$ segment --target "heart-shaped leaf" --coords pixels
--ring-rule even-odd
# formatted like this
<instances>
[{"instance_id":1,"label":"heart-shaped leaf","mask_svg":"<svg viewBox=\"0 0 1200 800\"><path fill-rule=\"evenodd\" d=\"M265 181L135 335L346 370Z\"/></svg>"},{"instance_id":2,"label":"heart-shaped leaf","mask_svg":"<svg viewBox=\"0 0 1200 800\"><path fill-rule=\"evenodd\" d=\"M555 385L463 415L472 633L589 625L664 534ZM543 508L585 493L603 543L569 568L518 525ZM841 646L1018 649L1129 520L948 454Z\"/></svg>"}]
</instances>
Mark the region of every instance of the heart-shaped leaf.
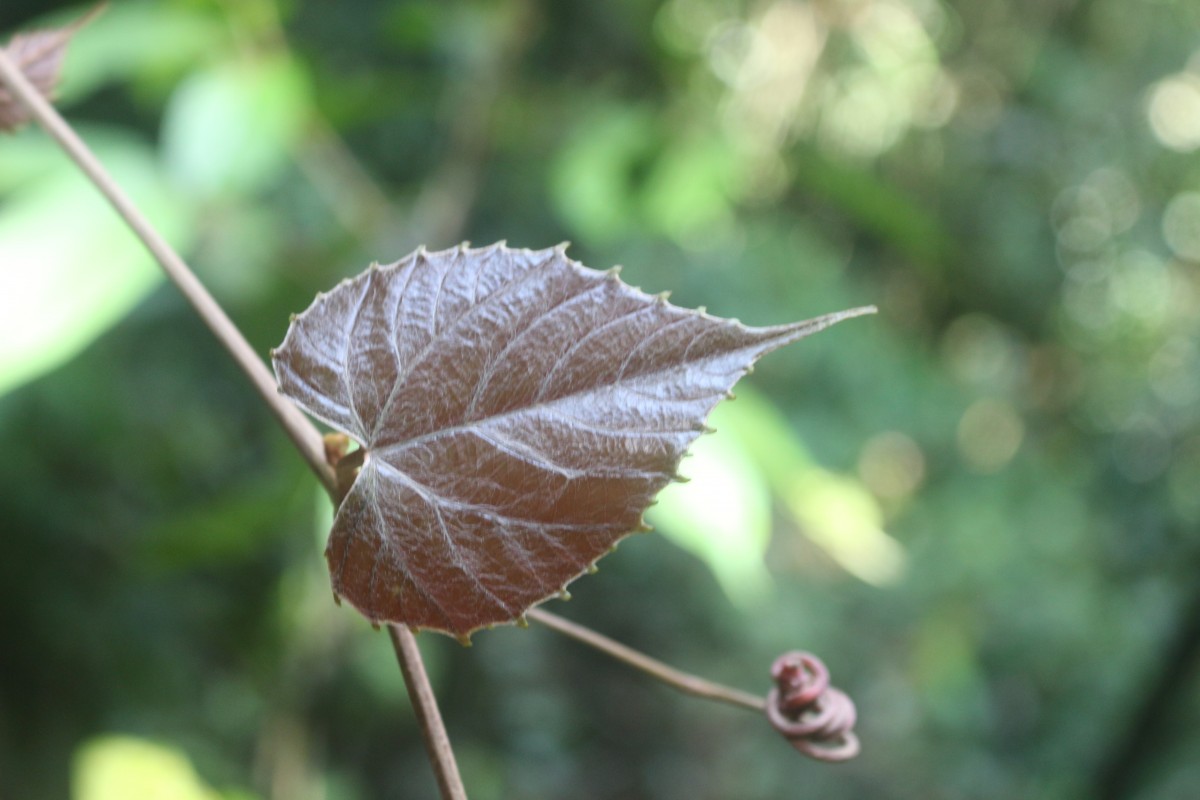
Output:
<instances>
[{"instance_id":1,"label":"heart-shaped leaf","mask_svg":"<svg viewBox=\"0 0 1200 800\"><path fill-rule=\"evenodd\" d=\"M643 527L642 514L658 491L671 480L687 446L703 431L706 415L761 354L871 308L857 309L784 326L757 328L677 307L622 283L616 273L591 270L565 257L565 247L534 251L497 246L414 253L390 266L374 267L323 295L293 321L273 360L282 391L310 412L358 441L363 449L361 470L339 509L326 553L335 591L371 619L439 630L463 637L483 626L517 620L531 606L556 594L626 535Z\"/></svg>"}]
</instances>

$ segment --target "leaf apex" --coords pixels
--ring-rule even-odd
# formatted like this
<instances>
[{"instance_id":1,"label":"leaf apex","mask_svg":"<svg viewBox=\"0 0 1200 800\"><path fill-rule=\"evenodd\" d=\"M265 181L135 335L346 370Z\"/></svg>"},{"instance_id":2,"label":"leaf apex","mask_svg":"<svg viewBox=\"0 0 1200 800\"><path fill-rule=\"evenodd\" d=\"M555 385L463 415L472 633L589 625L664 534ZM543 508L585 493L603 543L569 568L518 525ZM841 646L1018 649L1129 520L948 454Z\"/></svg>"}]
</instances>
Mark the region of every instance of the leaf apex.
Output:
<instances>
[{"instance_id":1,"label":"leaf apex","mask_svg":"<svg viewBox=\"0 0 1200 800\"><path fill-rule=\"evenodd\" d=\"M598 565L594 562L589 564L586 571L588 575L593 575L598 573L599 569Z\"/></svg>"}]
</instances>

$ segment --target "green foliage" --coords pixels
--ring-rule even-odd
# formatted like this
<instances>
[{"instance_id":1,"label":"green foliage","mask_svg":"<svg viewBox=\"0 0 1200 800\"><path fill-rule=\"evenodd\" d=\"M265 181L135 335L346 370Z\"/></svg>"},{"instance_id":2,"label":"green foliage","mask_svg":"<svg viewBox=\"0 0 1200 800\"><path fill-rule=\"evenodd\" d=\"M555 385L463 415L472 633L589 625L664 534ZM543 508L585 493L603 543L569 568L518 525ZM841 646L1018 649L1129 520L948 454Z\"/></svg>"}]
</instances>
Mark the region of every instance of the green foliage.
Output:
<instances>
[{"instance_id":1,"label":"green foliage","mask_svg":"<svg viewBox=\"0 0 1200 800\"><path fill-rule=\"evenodd\" d=\"M696 483L710 473L740 499L737 516L685 513L666 495L659 527L702 557L689 558L658 535L631 540L574 590L571 615L657 655L748 688L764 688L770 659L798 645L820 652L860 706L864 759L833 771L798 762L755 721L683 701L537 630L482 634L468 655L427 642L433 675L469 783L484 797L683 798L867 797L1006 797L1185 796L1196 780L1195 690L1177 691L1150 731L1130 730L1194 604L1200 513L1200 349L1195 186L1200 169L1194 3L879 0L845 3L636 0L619 3L366 3L166 1L119 2L80 34L66 65L62 107L168 233L264 355L315 290L424 242L437 249L467 239L543 247L568 238L585 263L626 265L648 291L674 289L673 301L757 323L875 302L880 316L772 357L750 379L762 403L715 424L718 454L697 453ZM72 754L96 736L127 733L186 754L203 786L248 787L262 796L429 796L432 782L404 700L383 687L386 644L329 596L308 475L183 303L138 263L133 243L34 130L0 142L0 510L7 550L0 562L0 624L15 643L0 655L0 795L68 797ZM817 535L825 490L901 565L891 581L864 582L835 551L854 534ZM76 3L12 0L0 6L0 30L26 28L81 13ZM1142 732L1157 753L1112 776L1126 732Z\"/></svg>"}]
</instances>

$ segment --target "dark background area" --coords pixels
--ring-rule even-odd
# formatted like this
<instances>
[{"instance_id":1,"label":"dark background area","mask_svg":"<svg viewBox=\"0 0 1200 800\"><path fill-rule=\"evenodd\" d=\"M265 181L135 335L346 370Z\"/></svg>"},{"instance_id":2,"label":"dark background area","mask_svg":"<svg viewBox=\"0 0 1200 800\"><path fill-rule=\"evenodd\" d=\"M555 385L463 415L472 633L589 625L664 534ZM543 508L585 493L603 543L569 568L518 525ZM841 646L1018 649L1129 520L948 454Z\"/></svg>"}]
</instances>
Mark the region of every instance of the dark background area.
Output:
<instances>
[{"instance_id":1,"label":"dark background area","mask_svg":"<svg viewBox=\"0 0 1200 800\"><path fill-rule=\"evenodd\" d=\"M622 263L625 281L751 324L773 324L872 302L881 310L768 356L705 437L651 517L660 532L630 539L550 608L691 671L765 692L772 658L797 646L820 654L858 705L863 756L839 767L804 761L754 715L685 698L543 629L481 632L470 650L435 634L420 638L471 798L1186 798L1200 785L1200 583L1200 34L1200 7L1188 1L624 0L617 2L334 2L330 0L118 0L75 39L58 105L165 231L263 356L319 289L416 248L497 241L534 248L572 240L571 256L599 269ZM386 636L331 599L322 553L330 515L315 483L234 367L93 191L36 128L0 140L0 797L357 798L434 796L434 783ZM0 10L4 35L79 17L86 4L6 0Z\"/></svg>"}]
</instances>

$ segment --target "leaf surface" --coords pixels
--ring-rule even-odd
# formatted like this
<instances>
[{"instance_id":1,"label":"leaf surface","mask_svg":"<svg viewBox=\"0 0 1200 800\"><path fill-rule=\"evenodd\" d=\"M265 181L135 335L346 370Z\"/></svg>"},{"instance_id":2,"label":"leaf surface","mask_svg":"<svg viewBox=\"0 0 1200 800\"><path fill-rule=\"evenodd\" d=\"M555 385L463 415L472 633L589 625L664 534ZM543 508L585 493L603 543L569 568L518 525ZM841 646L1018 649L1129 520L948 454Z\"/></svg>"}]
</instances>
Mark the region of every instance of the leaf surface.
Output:
<instances>
[{"instance_id":1,"label":"leaf surface","mask_svg":"<svg viewBox=\"0 0 1200 800\"><path fill-rule=\"evenodd\" d=\"M658 491L675 477L677 464L711 410L761 354L872 308L856 309L789 325L755 328L675 306L620 282L616 271L596 272L566 257L564 247L534 251L497 246L414 253L394 264L372 268L321 296L293 321L273 360L282 391L314 415L355 439L364 449L362 468L337 513L326 554L336 592L370 619L447 632L462 637L483 626L517 620L530 606L556 595L626 535L643 527L642 514Z\"/></svg>"},{"instance_id":2,"label":"leaf surface","mask_svg":"<svg viewBox=\"0 0 1200 800\"><path fill-rule=\"evenodd\" d=\"M2 50L40 94L50 99L59 79L67 47L73 35L103 9L101 5L81 19L66 27L36 31L16 35ZM0 132L10 132L15 131L30 120L29 111L0 83Z\"/></svg>"}]
</instances>

